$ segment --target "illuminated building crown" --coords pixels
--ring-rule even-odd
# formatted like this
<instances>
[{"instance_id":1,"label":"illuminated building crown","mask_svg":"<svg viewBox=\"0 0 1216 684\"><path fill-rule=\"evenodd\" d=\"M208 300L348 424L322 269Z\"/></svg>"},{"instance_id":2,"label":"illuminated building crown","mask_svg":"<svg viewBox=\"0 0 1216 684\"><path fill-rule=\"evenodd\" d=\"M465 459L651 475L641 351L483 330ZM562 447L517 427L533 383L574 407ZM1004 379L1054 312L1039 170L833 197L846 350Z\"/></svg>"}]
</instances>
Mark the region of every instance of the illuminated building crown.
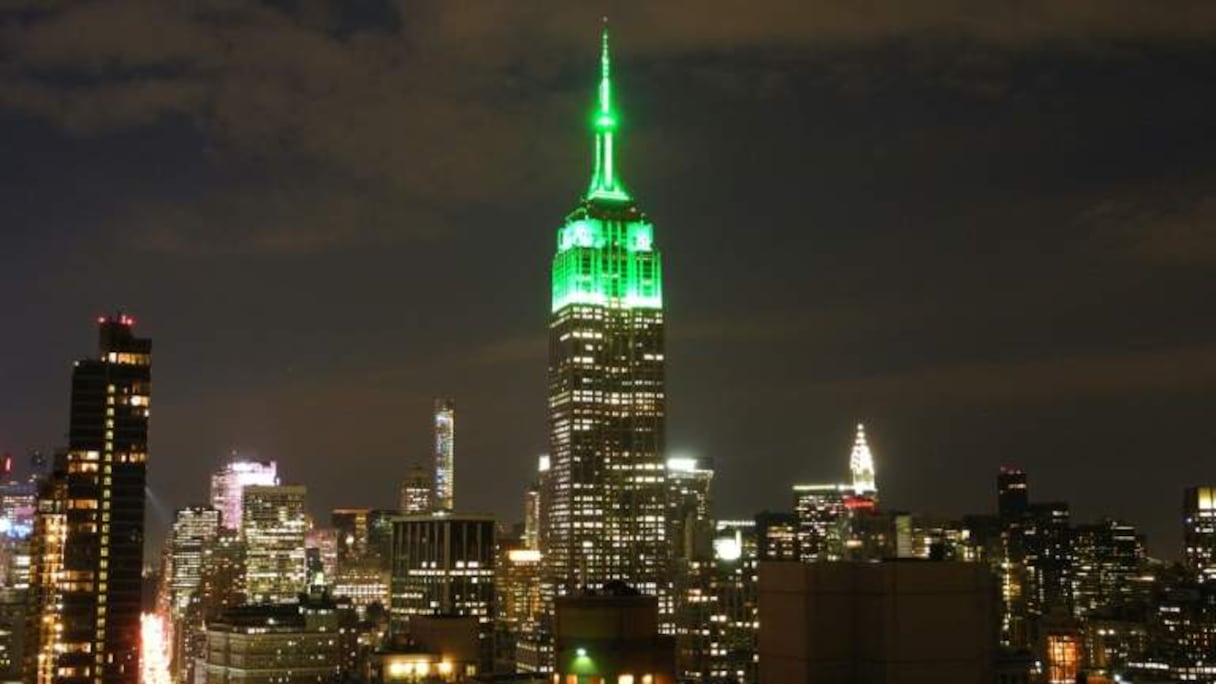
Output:
<instances>
[{"instance_id":1,"label":"illuminated building crown","mask_svg":"<svg viewBox=\"0 0 1216 684\"><path fill-rule=\"evenodd\" d=\"M855 442L851 452L850 465L853 481L854 491L858 494L875 493L876 488L875 468L871 451L866 440L864 424L858 423Z\"/></svg>"}]
</instances>

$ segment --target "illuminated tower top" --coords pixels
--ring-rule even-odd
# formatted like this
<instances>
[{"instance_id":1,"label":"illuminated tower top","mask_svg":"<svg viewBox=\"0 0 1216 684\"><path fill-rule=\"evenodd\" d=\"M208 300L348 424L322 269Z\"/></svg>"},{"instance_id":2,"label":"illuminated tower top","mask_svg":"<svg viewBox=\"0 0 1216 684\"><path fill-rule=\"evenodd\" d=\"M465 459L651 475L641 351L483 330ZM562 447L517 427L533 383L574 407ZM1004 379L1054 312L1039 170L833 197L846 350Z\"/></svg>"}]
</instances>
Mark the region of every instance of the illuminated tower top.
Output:
<instances>
[{"instance_id":1,"label":"illuminated tower top","mask_svg":"<svg viewBox=\"0 0 1216 684\"><path fill-rule=\"evenodd\" d=\"M850 465L853 481L853 488L856 494L872 494L876 492L876 485L875 470L872 453L867 443L864 424L858 423L855 441L851 454Z\"/></svg>"},{"instance_id":2,"label":"illuminated tower top","mask_svg":"<svg viewBox=\"0 0 1216 684\"><path fill-rule=\"evenodd\" d=\"M555 313L570 304L606 306L610 308L660 310L662 306L662 267L653 227L646 215L638 209L619 179L615 158L615 135L619 120L612 98L611 69L608 36L606 26L601 40L600 77L595 114L591 122L594 139L594 166L590 186L557 234L557 253L553 261L551 311Z\"/></svg>"},{"instance_id":3,"label":"illuminated tower top","mask_svg":"<svg viewBox=\"0 0 1216 684\"><path fill-rule=\"evenodd\" d=\"M591 199L603 199L629 201L630 197L621 184L616 174L614 154L614 137L618 122L618 116L612 102L611 65L608 28L606 18L601 43L601 72L598 93L598 100L593 122L593 128L595 132L595 146L594 169L587 197Z\"/></svg>"}]
</instances>

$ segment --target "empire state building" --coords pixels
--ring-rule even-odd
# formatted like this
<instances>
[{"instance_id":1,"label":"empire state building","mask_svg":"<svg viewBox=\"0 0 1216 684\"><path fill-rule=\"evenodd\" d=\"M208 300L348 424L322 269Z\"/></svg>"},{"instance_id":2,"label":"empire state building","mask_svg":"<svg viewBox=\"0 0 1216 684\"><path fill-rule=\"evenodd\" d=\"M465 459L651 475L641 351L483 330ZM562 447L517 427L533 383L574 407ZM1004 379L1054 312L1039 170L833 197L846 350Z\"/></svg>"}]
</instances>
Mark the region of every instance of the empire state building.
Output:
<instances>
[{"instance_id":1,"label":"empire state building","mask_svg":"<svg viewBox=\"0 0 1216 684\"><path fill-rule=\"evenodd\" d=\"M616 163L618 115L614 105L607 29L603 35L597 103L593 117L594 165L588 189L557 232L556 252L553 258L549 350L549 415L551 462L544 548L553 592L563 595L584 586L594 589L610 581L621 580L647 594L665 594L669 584L670 547L666 526L664 325L661 258L652 225L621 182Z\"/></svg>"}]
</instances>

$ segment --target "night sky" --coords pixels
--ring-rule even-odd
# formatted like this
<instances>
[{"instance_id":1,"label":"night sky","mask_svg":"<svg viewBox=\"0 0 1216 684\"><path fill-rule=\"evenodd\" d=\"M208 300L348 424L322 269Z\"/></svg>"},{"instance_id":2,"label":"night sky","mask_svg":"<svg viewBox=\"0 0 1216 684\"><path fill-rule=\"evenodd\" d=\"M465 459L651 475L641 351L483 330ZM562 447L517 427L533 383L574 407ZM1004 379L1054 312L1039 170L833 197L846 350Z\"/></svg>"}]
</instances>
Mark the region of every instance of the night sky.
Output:
<instances>
[{"instance_id":1,"label":"night sky","mask_svg":"<svg viewBox=\"0 0 1216 684\"><path fill-rule=\"evenodd\" d=\"M457 399L457 507L518 519L537 455L546 449L546 328L555 231L588 182L600 15L611 16L624 182L653 220L665 263L670 451L714 458L721 518L791 507L791 483L845 478L854 422L864 419L874 447L884 507L953 515L995 509L994 472L1003 463L1029 470L1032 499L1068 499L1079 522L1111 513L1142 527L1156 556L1178 556L1182 487L1216 480L1216 87L1216 2L1100 0L659 3L127 0L52 3L4 0L0 5L0 284L6 321L0 375L0 449L19 455L65 442L71 360L95 353L95 316L122 308L154 342L150 537L158 538L173 508L206 499L207 477L233 447L278 462L286 482L308 484L314 514L339 505L393 506L409 462L429 458L431 397Z\"/></svg>"}]
</instances>

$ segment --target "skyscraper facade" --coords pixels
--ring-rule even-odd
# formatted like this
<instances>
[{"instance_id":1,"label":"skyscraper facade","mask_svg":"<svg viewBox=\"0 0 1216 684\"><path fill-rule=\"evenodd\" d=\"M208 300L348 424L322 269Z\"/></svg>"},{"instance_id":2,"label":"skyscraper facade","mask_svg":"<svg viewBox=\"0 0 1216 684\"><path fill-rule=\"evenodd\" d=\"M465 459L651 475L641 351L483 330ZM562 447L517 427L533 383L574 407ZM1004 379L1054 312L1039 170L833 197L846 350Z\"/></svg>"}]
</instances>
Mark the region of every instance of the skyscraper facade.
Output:
<instances>
[{"instance_id":1,"label":"skyscraper facade","mask_svg":"<svg viewBox=\"0 0 1216 684\"><path fill-rule=\"evenodd\" d=\"M176 512L170 539L170 558L171 576L169 580L172 617L176 620L181 620L201 584L204 558L211 545L215 542L220 530L220 514L218 510L208 507L185 507Z\"/></svg>"},{"instance_id":2,"label":"skyscraper facade","mask_svg":"<svg viewBox=\"0 0 1216 684\"><path fill-rule=\"evenodd\" d=\"M673 558L686 561L705 559L710 556L713 533L712 483L714 472L710 465L693 458L667 458L668 502L669 535L673 551Z\"/></svg>"},{"instance_id":3,"label":"skyscraper facade","mask_svg":"<svg viewBox=\"0 0 1216 684\"><path fill-rule=\"evenodd\" d=\"M626 581L644 593L666 592L670 584L670 549L666 519L664 321L661 261L652 225L623 186L616 167L615 138L619 120L613 103L607 31L602 40L600 81L594 119L594 163L590 187L558 231L552 274L549 365L550 495L547 499L546 554L552 591L563 595L584 584L593 588L614 580Z\"/></svg>"},{"instance_id":4,"label":"skyscraper facade","mask_svg":"<svg viewBox=\"0 0 1216 684\"><path fill-rule=\"evenodd\" d=\"M244 489L242 533L245 543L245 591L249 603L295 601L306 586L306 534L308 526L305 510L306 487L302 486L249 486Z\"/></svg>"},{"instance_id":5,"label":"skyscraper facade","mask_svg":"<svg viewBox=\"0 0 1216 684\"><path fill-rule=\"evenodd\" d=\"M435 459L434 498L433 503L435 510L450 511L454 509L454 453L455 407L453 399L435 399L434 424Z\"/></svg>"},{"instance_id":6,"label":"skyscraper facade","mask_svg":"<svg viewBox=\"0 0 1216 684\"><path fill-rule=\"evenodd\" d=\"M99 357L77 361L73 370L68 450L59 455L51 479L44 486L39 507L41 540L36 543L37 604L53 628L39 631L36 672L40 681L51 677L57 682L138 682L146 470L151 369L151 340L133 335L134 319L121 314L99 318Z\"/></svg>"},{"instance_id":7,"label":"skyscraper facade","mask_svg":"<svg viewBox=\"0 0 1216 684\"><path fill-rule=\"evenodd\" d=\"M401 486L399 508L401 513L409 515L426 513L432 510L433 492L433 486L432 479L424 467L414 464L410 469Z\"/></svg>"},{"instance_id":8,"label":"skyscraper facade","mask_svg":"<svg viewBox=\"0 0 1216 684\"><path fill-rule=\"evenodd\" d=\"M1216 578L1216 487L1206 486L1189 487L1184 492L1183 515L1184 530L1185 560L1190 569L1198 575L1200 581L1207 582Z\"/></svg>"},{"instance_id":9,"label":"skyscraper facade","mask_svg":"<svg viewBox=\"0 0 1216 684\"><path fill-rule=\"evenodd\" d=\"M220 512L222 524L226 530L241 530L243 490L248 486L273 486L278 485L277 466L274 461L263 462L240 459L234 453L231 461L224 465L222 469L212 475L211 482L211 506Z\"/></svg>"}]
</instances>

